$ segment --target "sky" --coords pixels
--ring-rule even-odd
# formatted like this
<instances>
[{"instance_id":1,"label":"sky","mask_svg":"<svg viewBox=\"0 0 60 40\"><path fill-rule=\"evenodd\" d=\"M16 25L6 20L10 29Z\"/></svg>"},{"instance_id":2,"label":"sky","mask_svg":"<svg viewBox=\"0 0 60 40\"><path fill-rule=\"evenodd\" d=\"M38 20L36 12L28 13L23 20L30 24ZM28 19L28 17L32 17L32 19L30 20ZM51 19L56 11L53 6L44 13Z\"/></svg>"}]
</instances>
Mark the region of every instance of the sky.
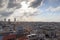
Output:
<instances>
[{"instance_id":1,"label":"sky","mask_svg":"<svg viewBox=\"0 0 60 40\"><path fill-rule=\"evenodd\" d=\"M15 17L17 20L18 21L37 21L50 22L60 22L60 17L59 19L60 15L60 0L0 0L0 20L2 20L6 18L7 20L10 19L12 20L10 21L13 21Z\"/></svg>"}]
</instances>

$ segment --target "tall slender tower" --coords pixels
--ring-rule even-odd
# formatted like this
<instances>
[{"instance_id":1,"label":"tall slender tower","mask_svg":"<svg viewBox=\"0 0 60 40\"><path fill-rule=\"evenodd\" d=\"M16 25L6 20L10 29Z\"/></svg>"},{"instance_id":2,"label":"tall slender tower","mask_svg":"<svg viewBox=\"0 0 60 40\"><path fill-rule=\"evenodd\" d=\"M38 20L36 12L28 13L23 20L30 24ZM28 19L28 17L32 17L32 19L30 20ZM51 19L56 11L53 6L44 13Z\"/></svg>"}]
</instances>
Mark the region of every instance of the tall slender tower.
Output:
<instances>
[{"instance_id":1,"label":"tall slender tower","mask_svg":"<svg viewBox=\"0 0 60 40\"><path fill-rule=\"evenodd\" d=\"M8 23L10 23L10 19L8 19Z\"/></svg>"},{"instance_id":2,"label":"tall slender tower","mask_svg":"<svg viewBox=\"0 0 60 40\"><path fill-rule=\"evenodd\" d=\"M16 22L16 18L14 18L14 22Z\"/></svg>"},{"instance_id":3,"label":"tall slender tower","mask_svg":"<svg viewBox=\"0 0 60 40\"><path fill-rule=\"evenodd\" d=\"M14 25L13 30L16 31L16 18L14 18Z\"/></svg>"},{"instance_id":4,"label":"tall slender tower","mask_svg":"<svg viewBox=\"0 0 60 40\"><path fill-rule=\"evenodd\" d=\"M6 22L6 18L4 18L4 22Z\"/></svg>"}]
</instances>

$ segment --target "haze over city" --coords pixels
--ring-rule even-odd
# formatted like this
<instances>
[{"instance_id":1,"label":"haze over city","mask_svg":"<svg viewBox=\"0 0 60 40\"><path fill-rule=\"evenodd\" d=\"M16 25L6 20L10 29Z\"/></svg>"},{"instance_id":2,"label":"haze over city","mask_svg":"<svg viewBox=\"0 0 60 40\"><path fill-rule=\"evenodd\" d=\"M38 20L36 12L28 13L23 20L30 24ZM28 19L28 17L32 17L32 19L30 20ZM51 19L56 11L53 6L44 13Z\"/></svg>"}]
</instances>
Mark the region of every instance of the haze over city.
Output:
<instances>
[{"instance_id":1,"label":"haze over city","mask_svg":"<svg viewBox=\"0 0 60 40\"><path fill-rule=\"evenodd\" d=\"M60 15L60 0L0 0L0 20L3 20L4 18L8 19L12 19L10 20L13 21L15 17L17 20L18 21L38 21L51 22L60 22L60 17L59 19Z\"/></svg>"}]
</instances>

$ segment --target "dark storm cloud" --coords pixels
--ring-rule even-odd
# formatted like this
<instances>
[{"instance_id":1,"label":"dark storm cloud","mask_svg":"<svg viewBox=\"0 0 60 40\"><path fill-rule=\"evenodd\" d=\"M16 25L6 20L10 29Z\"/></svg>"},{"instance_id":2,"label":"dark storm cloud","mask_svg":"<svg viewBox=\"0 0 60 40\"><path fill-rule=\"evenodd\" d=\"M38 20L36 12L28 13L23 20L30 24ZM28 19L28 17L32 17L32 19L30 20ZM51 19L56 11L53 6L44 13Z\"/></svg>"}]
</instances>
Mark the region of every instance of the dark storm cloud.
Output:
<instances>
[{"instance_id":1,"label":"dark storm cloud","mask_svg":"<svg viewBox=\"0 0 60 40\"><path fill-rule=\"evenodd\" d=\"M13 3L17 1L13 0L9 0L8 7L6 8L14 8L12 7L20 8L22 6L18 3Z\"/></svg>"},{"instance_id":2,"label":"dark storm cloud","mask_svg":"<svg viewBox=\"0 0 60 40\"><path fill-rule=\"evenodd\" d=\"M30 7L34 7L35 8L39 6L40 6L40 5L42 1L43 0L36 0L32 2Z\"/></svg>"},{"instance_id":3,"label":"dark storm cloud","mask_svg":"<svg viewBox=\"0 0 60 40\"><path fill-rule=\"evenodd\" d=\"M17 9L21 7L21 5L20 4L16 2L17 3L13 3L16 1L14 0L8 0L10 1L7 0L3 1L5 0L0 0L0 16L1 14L3 18L4 17L6 16L7 17L11 15L14 11L14 10L10 12L8 11L7 13L6 10L14 9L14 7L17 7L15 9ZM6 9L3 8L6 7ZM4 2L4 6L3 4ZM6 2L7 2L7 3L6 4Z\"/></svg>"},{"instance_id":4,"label":"dark storm cloud","mask_svg":"<svg viewBox=\"0 0 60 40\"><path fill-rule=\"evenodd\" d=\"M2 2L2 0L0 0L0 8L3 7Z\"/></svg>"},{"instance_id":5,"label":"dark storm cloud","mask_svg":"<svg viewBox=\"0 0 60 40\"><path fill-rule=\"evenodd\" d=\"M8 7L6 8L12 8L17 6L17 4L12 3L8 3Z\"/></svg>"},{"instance_id":6,"label":"dark storm cloud","mask_svg":"<svg viewBox=\"0 0 60 40\"><path fill-rule=\"evenodd\" d=\"M15 1L13 0L9 0L8 7L8 8L12 8L16 6L13 2Z\"/></svg>"},{"instance_id":7,"label":"dark storm cloud","mask_svg":"<svg viewBox=\"0 0 60 40\"><path fill-rule=\"evenodd\" d=\"M1 12L0 15L4 16L2 17L7 17L13 13L14 12Z\"/></svg>"}]
</instances>

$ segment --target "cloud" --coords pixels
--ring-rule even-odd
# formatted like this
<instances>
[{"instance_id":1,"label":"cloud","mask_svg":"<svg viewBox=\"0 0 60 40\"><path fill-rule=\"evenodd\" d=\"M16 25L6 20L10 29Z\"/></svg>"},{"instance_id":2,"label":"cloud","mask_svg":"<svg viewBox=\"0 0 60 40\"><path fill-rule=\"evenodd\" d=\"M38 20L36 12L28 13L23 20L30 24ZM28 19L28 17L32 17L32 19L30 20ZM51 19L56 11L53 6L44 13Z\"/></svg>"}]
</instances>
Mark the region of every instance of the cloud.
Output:
<instances>
[{"instance_id":1,"label":"cloud","mask_svg":"<svg viewBox=\"0 0 60 40\"><path fill-rule=\"evenodd\" d=\"M17 8L21 7L20 2L19 0L19 2L15 0L9 0L8 7L6 8L11 8L16 7Z\"/></svg>"},{"instance_id":2,"label":"cloud","mask_svg":"<svg viewBox=\"0 0 60 40\"><path fill-rule=\"evenodd\" d=\"M56 2L60 1L60 0L47 0L50 2Z\"/></svg>"},{"instance_id":3,"label":"cloud","mask_svg":"<svg viewBox=\"0 0 60 40\"><path fill-rule=\"evenodd\" d=\"M37 7L41 4L42 0L36 0L30 3L32 4L29 6L34 8Z\"/></svg>"},{"instance_id":4,"label":"cloud","mask_svg":"<svg viewBox=\"0 0 60 40\"><path fill-rule=\"evenodd\" d=\"M8 0L0 0L0 11L3 11L7 8L8 4Z\"/></svg>"},{"instance_id":5,"label":"cloud","mask_svg":"<svg viewBox=\"0 0 60 40\"><path fill-rule=\"evenodd\" d=\"M60 10L60 6L56 7L50 7L46 9L46 11L57 12L59 12Z\"/></svg>"},{"instance_id":6,"label":"cloud","mask_svg":"<svg viewBox=\"0 0 60 40\"><path fill-rule=\"evenodd\" d=\"M16 0L0 0L0 15L2 16L0 16L2 19L6 17L7 18L9 16L13 13L15 9L20 8L20 4L17 2L14 1Z\"/></svg>"},{"instance_id":7,"label":"cloud","mask_svg":"<svg viewBox=\"0 0 60 40\"><path fill-rule=\"evenodd\" d=\"M21 7L15 10L7 19L10 18L11 20L13 20L13 18L16 18L20 20L24 20L24 21L27 20L28 21L28 20L31 16L36 16L36 14L39 14L37 13L39 11L37 7L40 6L41 3L42 2L42 0L40 0L41 2L40 3L37 3L39 0L24 0L20 2ZM34 7L35 3L37 3L36 6ZM34 2L33 4L32 2ZM32 6L31 3L32 3Z\"/></svg>"},{"instance_id":8,"label":"cloud","mask_svg":"<svg viewBox=\"0 0 60 40\"><path fill-rule=\"evenodd\" d=\"M44 10L42 11L42 14L44 13L45 14L47 12L47 13L50 13L50 12L56 12L57 13L59 11L60 12L60 6L57 6L57 4L60 5L60 0L0 0L0 20L4 19L4 18L7 18L8 19L10 18L12 20L14 19L14 17L17 18L18 21L40 21L41 20L41 21L57 21L60 20L58 17L57 18L55 16L52 18L52 16L49 16L50 14L47 16L47 18L46 17L40 17L40 14L41 14L41 10L39 10L39 7L41 7L42 5L45 5L42 9L44 9L45 6L48 6L49 8L45 9L46 11L45 11ZM53 4L55 7L52 7ZM46 1L46 4L45 4L45 1ZM50 5L51 7L49 7ZM37 15L39 15L39 17ZM44 3L43 2L44 2ZM56 5L56 6L55 5ZM46 15L45 16L46 16ZM54 19L55 18L55 19Z\"/></svg>"},{"instance_id":9,"label":"cloud","mask_svg":"<svg viewBox=\"0 0 60 40\"><path fill-rule=\"evenodd\" d=\"M13 12L1 12L0 16L1 14L3 17L7 17Z\"/></svg>"},{"instance_id":10,"label":"cloud","mask_svg":"<svg viewBox=\"0 0 60 40\"><path fill-rule=\"evenodd\" d=\"M39 14L36 13L39 11L37 7L41 5L42 0L0 0L0 13L1 17L0 15L1 19L2 19L6 17L7 19L13 17L19 18L17 17L18 15L20 19L22 17L23 21L25 18L26 20L30 18L31 16L35 16Z\"/></svg>"}]
</instances>

